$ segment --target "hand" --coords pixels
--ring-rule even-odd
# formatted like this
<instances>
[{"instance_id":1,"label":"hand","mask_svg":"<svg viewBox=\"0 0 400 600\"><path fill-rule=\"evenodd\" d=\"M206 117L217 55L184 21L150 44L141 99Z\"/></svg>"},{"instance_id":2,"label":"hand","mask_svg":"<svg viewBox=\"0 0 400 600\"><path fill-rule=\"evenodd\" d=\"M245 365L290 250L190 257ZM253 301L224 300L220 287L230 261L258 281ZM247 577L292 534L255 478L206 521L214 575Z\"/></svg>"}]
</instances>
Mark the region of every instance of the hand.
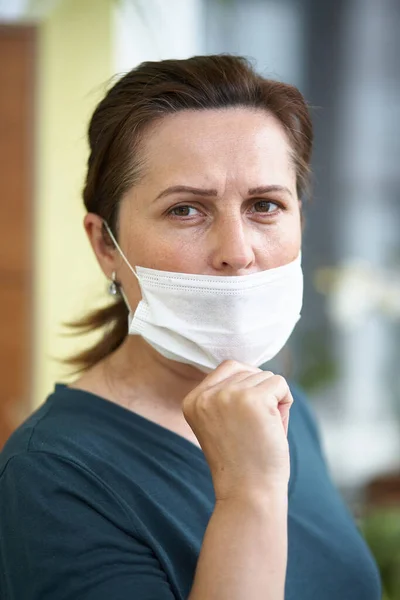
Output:
<instances>
[{"instance_id":1,"label":"hand","mask_svg":"<svg viewBox=\"0 0 400 600\"><path fill-rule=\"evenodd\" d=\"M287 487L290 473L290 465L287 435L290 409L293 399L286 380L281 376L234 361L225 361L204 379L201 384L191 391L183 401L183 414L198 439L210 468L217 500L223 499L254 492L264 492L273 487Z\"/></svg>"}]
</instances>

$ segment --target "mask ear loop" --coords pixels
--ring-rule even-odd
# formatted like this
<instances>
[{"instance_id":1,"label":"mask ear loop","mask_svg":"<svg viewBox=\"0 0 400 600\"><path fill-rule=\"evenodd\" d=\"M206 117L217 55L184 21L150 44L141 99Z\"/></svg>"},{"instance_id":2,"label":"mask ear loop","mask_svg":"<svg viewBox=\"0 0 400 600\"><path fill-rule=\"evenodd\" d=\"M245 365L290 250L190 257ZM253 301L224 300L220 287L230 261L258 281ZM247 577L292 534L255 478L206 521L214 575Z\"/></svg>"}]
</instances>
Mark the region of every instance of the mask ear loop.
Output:
<instances>
[{"instance_id":1,"label":"mask ear loop","mask_svg":"<svg viewBox=\"0 0 400 600\"><path fill-rule=\"evenodd\" d=\"M123 259L138 281L140 280L137 274L134 269L129 262L119 245L106 221L104 219L103 222L108 234L113 242L116 248ZM132 311L126 296L123 289L119 283L118 289L121 294L122 298L123 298L130 313L132 313Z\"/></svg>"}]
</instances>

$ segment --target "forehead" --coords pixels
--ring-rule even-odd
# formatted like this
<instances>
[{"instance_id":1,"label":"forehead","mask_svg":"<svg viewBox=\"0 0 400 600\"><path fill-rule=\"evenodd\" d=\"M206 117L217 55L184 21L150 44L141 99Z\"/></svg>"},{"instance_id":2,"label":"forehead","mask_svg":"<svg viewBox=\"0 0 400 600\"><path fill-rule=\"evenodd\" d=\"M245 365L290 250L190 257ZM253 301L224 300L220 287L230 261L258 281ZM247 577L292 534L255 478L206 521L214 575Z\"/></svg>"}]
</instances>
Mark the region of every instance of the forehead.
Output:
<instances>
[{"instance_id":1,"label":"forehead","mask_svg":"<svg viewBox=\"0 0 400 600\"><path fill-rule=\"evenodd\" d=\"M173 115L169 115L150 127L144 136L143 147L147 177L168 180L180 175L186 179L194 177L203 181L220 176L229 177L264 178L263 183L269 183L264 179L268 175L272 178L291 178L293 174L290 145L283 127L275 117L265 111L242 107L216 110L183 111Z\"/></svg>"}]
</instances>

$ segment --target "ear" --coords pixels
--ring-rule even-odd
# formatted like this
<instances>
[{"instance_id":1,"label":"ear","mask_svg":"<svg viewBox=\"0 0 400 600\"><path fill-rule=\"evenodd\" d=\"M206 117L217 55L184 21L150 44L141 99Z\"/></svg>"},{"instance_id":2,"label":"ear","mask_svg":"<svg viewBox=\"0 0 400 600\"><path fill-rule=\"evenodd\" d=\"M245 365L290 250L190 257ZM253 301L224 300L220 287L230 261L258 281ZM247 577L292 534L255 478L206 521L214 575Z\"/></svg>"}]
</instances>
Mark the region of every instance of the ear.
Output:
<instances>
[{"instance_id":1,"label":"ear","mask_svg":"<svg viewBox=\"0 0 400 600\"><path fill-rule=\"evenodd\" d=\"M303 204L301 200L299 200L300 221L301 223L301 232L304 233L304 231L306 223L304 214L303 209Z\"/></svg>"},{"instance_id":2,"label":"ear","mask_svg":"<svg viewBox=\"0 0 400 600\"><path fill-rule=\"evenodd\" d=\"M111 241L108 240L104 233L103 219L99 216L93 213L87 213L84 218L84 227L95 255L102 270L106 277L110 279L113 272L117 270L118 265L120 264L119 255Z\"/></svg>"}]
</instances>

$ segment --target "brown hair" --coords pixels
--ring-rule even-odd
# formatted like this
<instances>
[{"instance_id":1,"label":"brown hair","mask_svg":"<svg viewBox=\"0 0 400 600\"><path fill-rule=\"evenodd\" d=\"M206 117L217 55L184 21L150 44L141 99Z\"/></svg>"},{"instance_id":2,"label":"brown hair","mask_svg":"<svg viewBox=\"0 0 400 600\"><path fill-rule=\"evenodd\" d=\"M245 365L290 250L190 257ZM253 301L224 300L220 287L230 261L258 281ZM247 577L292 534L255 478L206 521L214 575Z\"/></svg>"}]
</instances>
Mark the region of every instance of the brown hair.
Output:
<instances>
[{"instance_id":1,"label":"brown hair","mask_svg":"<svg viewBox=\"0 0 400 600\"><path fill-rule=\"evenodd\" d=\"M307 188L312 145L312 126L307 105L298 89L290 85L259 76L246 58L229 55L195 56L185 60L165 60L158 62L145 62L125 75L111 88L95 110L90 122L88 133L90 148L86 181L83 194L86 210L101 216L108 224L118 240L118 205L125 193L137 182L141 172L140 142L146 129L157 120L169 114L184 110L197 110L220 109L238 106L262 109L275 116L282 124L288 136L296 169L298 197L302 198ZM104 308L91 312L71 325L81 334L104 328L102 339L92 347L66 361L81 371L86 370L111 353L121 345L127 334L127 309L121 296L117 296L116 300ZM104 229L105 239L111 240Z\"/></svg>"}]
</instances>

